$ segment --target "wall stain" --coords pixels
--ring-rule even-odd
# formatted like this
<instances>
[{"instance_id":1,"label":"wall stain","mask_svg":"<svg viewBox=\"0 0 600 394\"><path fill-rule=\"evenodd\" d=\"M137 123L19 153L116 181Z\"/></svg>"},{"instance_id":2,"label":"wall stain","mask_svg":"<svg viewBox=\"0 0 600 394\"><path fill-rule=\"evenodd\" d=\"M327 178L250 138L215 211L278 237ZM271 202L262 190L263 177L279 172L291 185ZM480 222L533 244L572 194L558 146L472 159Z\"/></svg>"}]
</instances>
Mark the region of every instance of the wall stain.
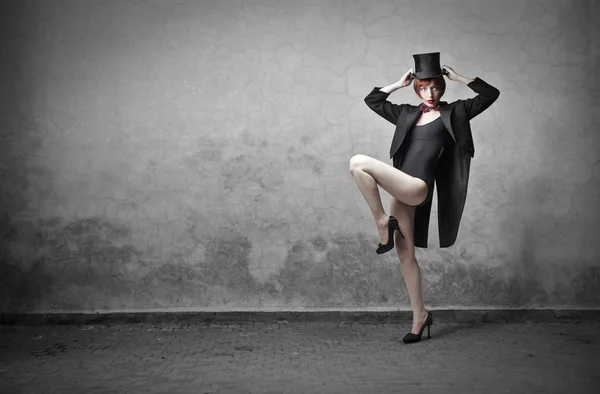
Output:
<instances>
[{"instance_id":1,"label":"wall stain","mask_svg":"<svg viewBox=\"0 0 600 394\"><path fill-rule=\"evenodd\" d=\"M248 239L235 233L232 229L227 229L221 233L230 234L196 245L204 250L205 261L193 261L190 257L191 251L184 253L173 253L168 261L155 267L147 274L141 278L135 296L136 302L151 299L156 300L151 304L145 306L159 307L182 306L195 307L236 304L251 304L256 302L265 286L258 283L251 274L248 268L251 249L251 244Z\"/></svg>"},{"instance_id":2,"label":"wall stain","mask_svg":"<svg viewBox=\"0 0 600 394\"><path fill-rule=\"evenodd\" d=\"M406 307L410 305L398 260L393 252L383 256L375 255L376 238L371 234L339 235L320 235L292 243L281 268L273 273L265 283L257 282L249 268L252 243L233 227L226 227L217 232L213 239L196 239L193 245L162 254L151 247L141 250L132 246L130 227L100 218L89 218L66 222L58 218L32 221L14 221L6 214L0 222L0 311L22 313L33 310L79 310L155 308L166 309L177 307L201 308L220 307L253 307L259 310L266 306L311 308L328 307L333 308ZM455 255L447 251L441 251L444 263L420 260L426 306L462 305L512 307L552 305L570 300L577 305L592 307L599 304L600 269L596 267L583 268L574 275L572 287L556 287L549 292L540 284L543 274L534 261L496 266L473 263L465 253ZM570 274L565 271L551 273L557 277Z\"/></svg>"},{"instance_id":3,"label":"wall stain","mask_svg":"<svg viewBox=\"0 0 600 394\"><path fill-rule=\"evenodd\" d=\"M1 302L13 309L45 308L49 309L66 308L101 308L107 306L103 302L105 294L117 294L130 285L131 280L119 270L123 263L139 259L141 253L129 245L124 243L129 235L128 228L117 227L105 220L98 218L81 219L65 225L57 218L46 220L38 220L36 226L32 222L24 221L7 225L12 229L12 242L2 242L2 253L5 264L0 270L12 272L21 271L23 279L14 284L12 292Z\"/></svg>"},{"instance_id":4,"label":"wall stain","mask_svg":"<svg viewBox=\"0 0 600 394\"><path fill-rule=\"evenodd\" d=\"M335 236L328 242L322 237L316 237L309 240L294 243L287 256L282 270L274 277L281 289L281 293L287 303L309 307L357 307L378 306L393 303L399 299L405 299L406 295L401 276L399 264L390 264L389 259L375 255L373 240L363 234Z\"/></svg>"},{"instance_id":5,"label":"wall stain","mask_svg":"<svg viewBox=\"0 0 600 394\"><path fill-rule=\"evenodd\" d=\"M598 307L600 304L600 267L594 266L589 266L587 267L582 267L576 274L573 280L570 288L574 290L573 300L574 304L580 307Z\"/></svg>"}]
</instances>

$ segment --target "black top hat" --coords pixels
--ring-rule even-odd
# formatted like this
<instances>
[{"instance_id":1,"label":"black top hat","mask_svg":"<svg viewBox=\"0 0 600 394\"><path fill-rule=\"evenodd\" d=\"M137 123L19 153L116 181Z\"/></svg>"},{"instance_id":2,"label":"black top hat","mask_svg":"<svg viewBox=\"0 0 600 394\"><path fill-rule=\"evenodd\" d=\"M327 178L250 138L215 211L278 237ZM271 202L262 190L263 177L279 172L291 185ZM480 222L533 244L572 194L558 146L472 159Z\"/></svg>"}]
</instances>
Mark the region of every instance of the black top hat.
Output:
<instances>
[{"instance_id":1,"label":"black top hat","mask_svg":"<svg viewBox=\"0 0 600 394\"><path fill-rule=\"evenodd\" d=\"M416 79L426 79L438 77L443 75L443 73L440 64L440 52L432 52L434 53L414 54L413 56L415 63L415 72L414 74Z\"/></svg>"}]
</instances>

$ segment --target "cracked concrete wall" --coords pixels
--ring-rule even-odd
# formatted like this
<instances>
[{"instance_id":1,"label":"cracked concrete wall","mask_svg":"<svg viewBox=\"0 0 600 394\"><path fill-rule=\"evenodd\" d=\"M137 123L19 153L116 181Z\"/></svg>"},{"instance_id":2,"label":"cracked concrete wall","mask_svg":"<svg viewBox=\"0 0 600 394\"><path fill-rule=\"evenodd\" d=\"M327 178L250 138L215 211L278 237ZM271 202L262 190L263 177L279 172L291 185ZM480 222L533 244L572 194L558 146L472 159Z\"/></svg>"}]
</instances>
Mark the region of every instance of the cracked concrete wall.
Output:
<instances>
[{"instance_id":1,"label":"cracked concrete wall","mask_svg":"<svg viewBox=\"0 0 600 394\"><path fill-rule=\"evenodd\" d=\"M348 158L359 152L386 161L394 127L370 111L362 100L372 88L396 81L412 64L412 53L441 50L443 62L465 76L480 77L501 90L500 100L472 122L476 150L465 211L457 243L449 249L439 249L435 204L430 227L430 248L417 250L428 308L600 307L600 176L599 111L594 110L598 95L599 41L598 5L592 1L140 1L27 1L3 1L1 30L0 149L0 312L192 310L408 309L410 305L396 256L374 254L378 240L371 216L348 171ZM466 86L448 81L446 100L475 96ZM409 88L391 94L393 102L419 102Z\"/></svg>"}]
</instances>

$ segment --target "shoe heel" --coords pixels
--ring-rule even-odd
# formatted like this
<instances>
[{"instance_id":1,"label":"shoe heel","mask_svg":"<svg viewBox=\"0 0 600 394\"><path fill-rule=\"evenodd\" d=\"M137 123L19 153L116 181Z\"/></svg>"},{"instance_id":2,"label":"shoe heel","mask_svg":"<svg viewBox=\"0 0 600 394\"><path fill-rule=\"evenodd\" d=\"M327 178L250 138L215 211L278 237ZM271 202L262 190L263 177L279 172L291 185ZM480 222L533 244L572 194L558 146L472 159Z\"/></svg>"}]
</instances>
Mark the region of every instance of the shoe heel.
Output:
<instances>
[{"instance_id":1,"label":"shoe heel","mask_svg":"<svg viewBox=\"0 0 600 394\"><path fill-rule=\"evenodd\" d=\"M427 327L428 333L428 339L430 339L430 327L432 326L428 325Z\"/></svg>"},{"instance_id":2,"label":"shoe heel","mask_svg":"<svg viewBox=\"0 0 600 394\"><path fill-rule=\"evenodd\" d=\"M377 254L382 254L387 252L394 248L394 231L397 230L399 231L399 226L396 218L390 215L388 225L388 244L383 244L379 243L378 248L376 251Z\"/></svg>"},{"instance_id":3,"label":"shoe heel","mask_svg":"<svg viewBox=\"0 0 600 394\"><path fill-rule=\"evenodd\" d=\"M405 238L400 229L399 224L397 224L396 227L396 229L400 235L402 239L406 239Z\"/></svg>"},{"instance_id":4,"label":"shoe heel","mask_svg":"<svg viewBox=\"0 0 600 394\"><path fill-rule=\"evenodd\" d=\"M398 231L398 232L402 239L405 239L404 235L402 233L398 222L397 219L394 218L393 220L394 220L392 233L393 235L393 231ZM390 217L393 218L393 216Z\"/></svg>"}]
</instances>

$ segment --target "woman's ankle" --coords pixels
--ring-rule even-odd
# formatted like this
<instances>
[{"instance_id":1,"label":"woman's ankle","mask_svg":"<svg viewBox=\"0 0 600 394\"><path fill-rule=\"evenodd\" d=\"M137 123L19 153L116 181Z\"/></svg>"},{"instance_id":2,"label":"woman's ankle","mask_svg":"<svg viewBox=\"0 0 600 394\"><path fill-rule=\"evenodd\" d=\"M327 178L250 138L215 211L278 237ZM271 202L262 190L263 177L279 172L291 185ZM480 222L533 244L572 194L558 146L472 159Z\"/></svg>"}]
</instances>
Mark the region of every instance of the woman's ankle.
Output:
<instances>
[{"instance_id":1,"label":"woman's ankle","mask_svg":"<svg viewBox=\"0 0 600 394\"><path fill-rule=\"evenodd\" d=\"M385 213L381 215L375 220L378 226L387 226L388 220L389 222L389 216Z\"/></svg>"},{"instance_id":2,"label":"woman's ankle","mask_svg":"<svg viewBox=\"0 0 600 394\"><path fill-rule=\"evenodd\" d=\"M424 306L421 310L421 308L413 310L413 315L417 315L420 316L428 314L428 311Z\"/></svg>"}]
</instances>

